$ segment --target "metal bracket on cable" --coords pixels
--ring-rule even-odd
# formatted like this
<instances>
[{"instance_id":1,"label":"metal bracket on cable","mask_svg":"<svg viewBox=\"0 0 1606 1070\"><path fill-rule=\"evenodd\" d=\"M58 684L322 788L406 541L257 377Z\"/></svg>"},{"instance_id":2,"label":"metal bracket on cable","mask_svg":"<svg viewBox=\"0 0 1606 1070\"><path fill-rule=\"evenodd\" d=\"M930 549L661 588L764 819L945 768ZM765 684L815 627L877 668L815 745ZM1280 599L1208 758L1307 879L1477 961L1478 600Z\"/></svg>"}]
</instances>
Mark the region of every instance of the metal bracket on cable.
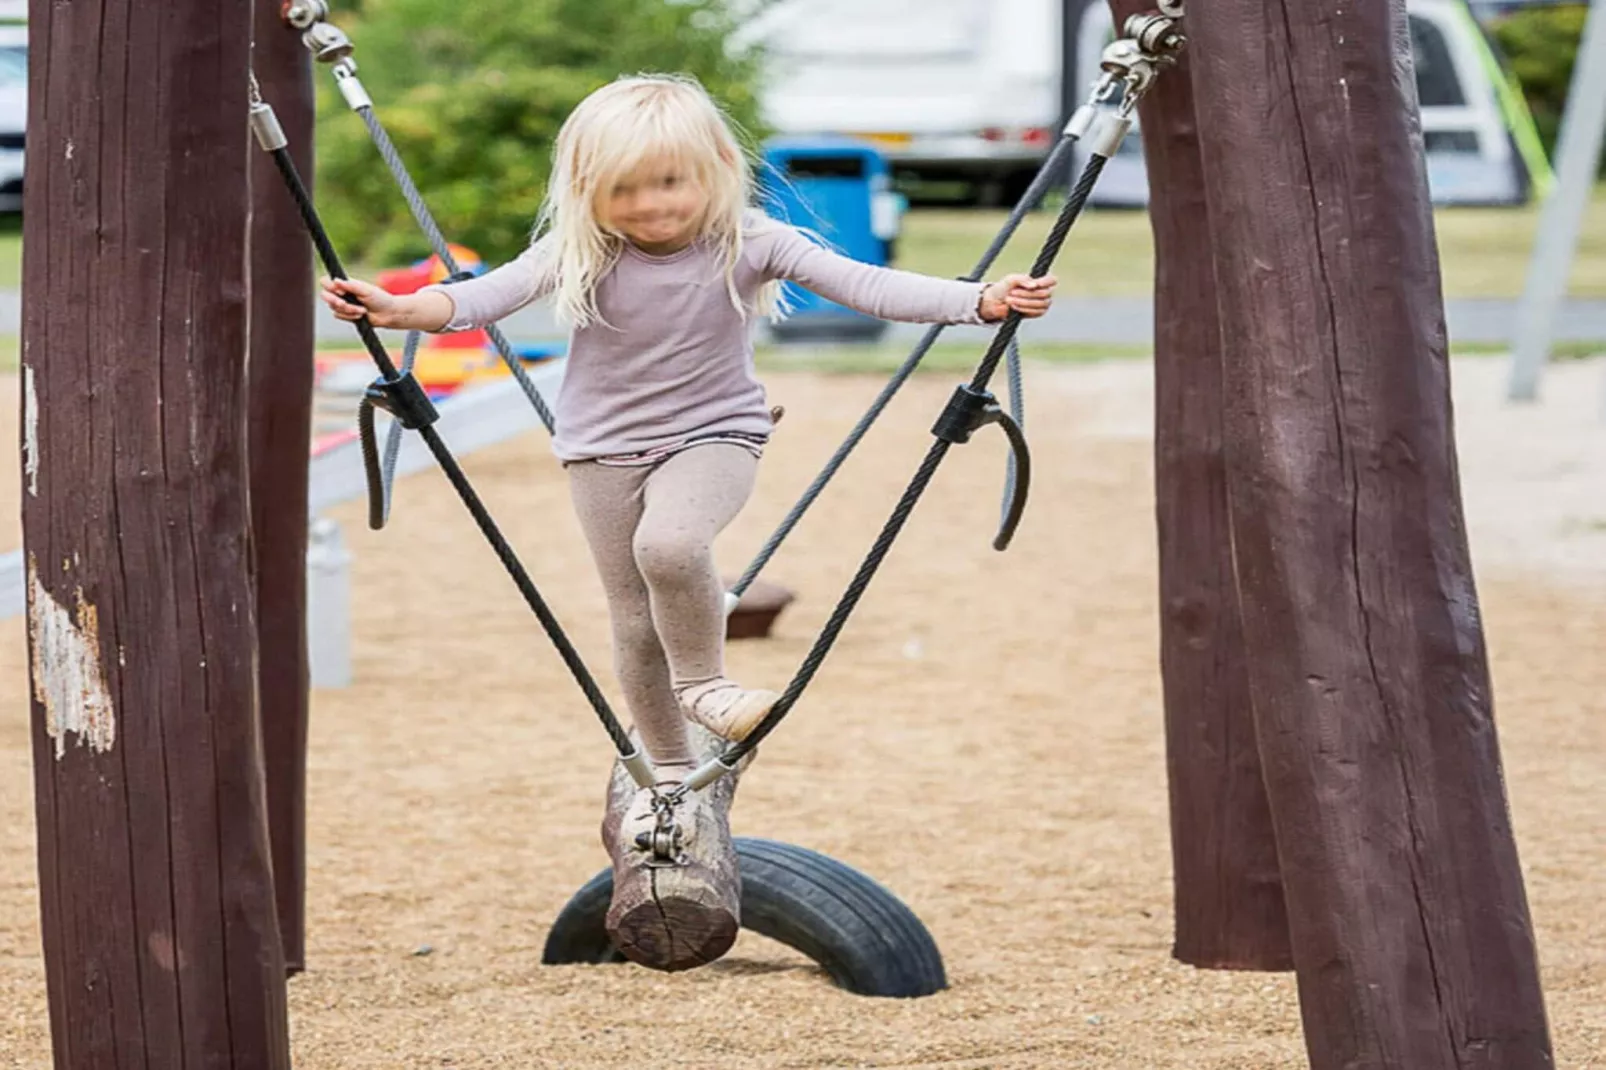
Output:
<instances>
[{"instance_id":1,"label":"metal bracket on cable","mask_svg":"<svg viewBox=\"0 0 1606 1070\"><path fill-rule=\"evenodd\" d=\"M271 153L288 147L288 139L272 107L263 100L258 82L252 69L249 73L249 124L262 150Z\"/></svg>"},{"instance_id":2,"label":"metal bracket on cable","mask_svg":"<svg viewBox=\"0 0 1606 1070\"><path fill-rule=\"evenodd\" d=\"M1015 476L1010 501L999 532L992 543L995 549L1001 551L1007 549L1019 524L1026 503L1031 471L1029 448L1024 434L1015 420L1003 410L991 392L976 389L967 384L960 384L931 430L934 436L952 444L966 444L975 431L990 424L998 424L1007 435L1015 461Z\"/></svg>"},{"instance_id":3,"label":"metal bracket on cable","mask_svg":"<svg viewBox=\"0 0 1606 1070\"><path fill-rule=\"evenodd\" d=\"M684 865L686 861L684 850L684 834L674 819L674 811L682 797L668 793L661 793L654 791L652 806L655 817L655 825L652 830L643 832L636 837L635 846L652 857L645 863L648 868L669 868Z\"/></svg>"},{"instance_id":4,"label":"metal bracket on cable","mask_svg":"<svg viewBox=\"0 0 1606 1070\"><path fill-rule=\"evenodd\" d=\"M406 429L416 430L434 423L439 419L438 411L417 378L410 372L403 372L394 378L382 377L373 381L365 391L365 398L372 406L390 414Z\"/></svg>"},{"instance_id":5,"label":"metal bracket on cable","mask_svg":"<svg viewBox=\"0 0 1606 1070\"><path fill-rule=\"evenodd\" d=\"M281 17L291 27L301 31L303 44L318 62L329 64L341 94L353 112L372 105L372 100L357 76L357 65L353 57L355 46L345 32L327 21L330 12L327 0L286 0L281 9Z\"/></svg>"},{"instance_id":6,"label":"metal bracket on cable","mask_svg":"<svg viewBox=\"0 0 1606 1070\"><path fill-rule=\"evenodd\" d=\"M1114 156L1129 129L1137 106L1162 69L1175 64L1187 41L1182 28L1184 5L1180 0L1159 0L1157 13L1130 16L1123 25L1123 36L1106 47L1100 61L1102 74L1093 86L1090 102L1079 109L1073 123L1086 111L1090 114L1082 122L1091 127L1091 112L1096 105L1107 101L1120 89L1121 100L1112 120L1105 123L1091 140L1091 151L1106 158Z\"/></svg>"}]
</instances>

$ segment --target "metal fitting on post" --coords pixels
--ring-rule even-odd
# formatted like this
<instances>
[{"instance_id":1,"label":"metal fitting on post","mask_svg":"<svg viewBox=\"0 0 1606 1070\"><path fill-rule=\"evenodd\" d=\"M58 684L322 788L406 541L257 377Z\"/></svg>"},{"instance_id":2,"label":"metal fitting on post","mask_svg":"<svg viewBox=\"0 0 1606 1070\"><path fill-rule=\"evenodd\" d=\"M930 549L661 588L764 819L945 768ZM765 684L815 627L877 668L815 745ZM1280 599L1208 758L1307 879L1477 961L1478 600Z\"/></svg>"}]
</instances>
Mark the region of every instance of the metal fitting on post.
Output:
<instances>
[{"instance_id":1,"label":"metal fitting on post","mask_svg":"<svg viewBox=\"0 0 1606 1070\"><path fill-rule=\"evenodd\" d=\"M1092 127L1098 113L1097 108L1090 104L1083 104L1073 113L1064 130L1064 135L1080 139L1084 139Z\"/></svg>"},{"instance_id":2,"label":"metal fitting on post","mask_svg":"<svg viewBox=\"0 0 1606 1070\"><path fill-rule=\"evenodd\" d=\"M1118 114L1104 113L1094 134L1088 143L1091 152L1106 159L1114 158L1132 125L1130 117L1124 113Z\"/></svg>"},{"instance_id":3,"label":"metal fitting on post","mask_svg":"<svg viewBox=\"0 0 1606 1070\"><path fill-rule=\"evenodd\" d=\"M304 30L328 17L329 11L326 0L288 0L281 7L281 17L287 24L296 29Z\"/></svg>"},{"instance_id":4,"label":"metal fitting on post","mask_svg":"<svg viewBox=\"0 0 1606 1070\"><path fill-rule=\"evenodd\" d=\"M1125 35L1135 41L1140 49L1157 59L1169 57L1181 51L1186 42L1177 20L1165 15L1132 15L1124 25Z\"/></svg>"},{"instance_id":5,"label":"metal fitting on post","mask_svg":"<svg viewBox=\"0 0 1606 1070\"><path fill-rule=\"evenodd\" d=\"M337 61L331 68L337 87L350 108L355 111L373 107L373 101L356 75L357 66L354 60L347 56Z\"/></svg>"},{"instance_id":6,"label":"metal fitting on post","mask_svg":"<svg viewBox=\"0 0 1606 1070\"><path fill-rule=\"evenodd\" d=\"M288 144L288 139L271 106L259 100L252 103L249 112L249 124L263 150L271 153L286 148Z\"/></svg>"},{"instance_id":7,"label":"metal fitting on post","mask_svg":"<svg viewBox=\"0 0 1606 1070\"><path fill-rule=\"evenodd\" d=\"M1183 0L1157 0L1157 7L1162 14L1174 19L1181 20L1184 16L1184 5Z\"/></svg>"},{"instance_id":8,"label":"metal fitting on post","mask_svg":"<svg viewBox=\"0 0 1606 1070\"><path fill-rule=\"evenodd\" d=\"M1147 90L1158 73L1154 57L1142 49L1138 42L1130 38L1121 38L1108 45L1101 56L1101 68L1125 86L1124 98L1121 106L1123 113L1129 113L1136 102Z\"/></svg>"},{"instance_id":9,"label":"metal fitting on post","mask_svg":"<svg viewBox=\"0 0 1606 1070\"><path fill-rule=\"evenodd\" d=\"M348 60L354 50L354 45L342 30L326 22L319 21L308 27L302 35L303 43L318 62L327 63Z\"/></svg>"}]
</instances>

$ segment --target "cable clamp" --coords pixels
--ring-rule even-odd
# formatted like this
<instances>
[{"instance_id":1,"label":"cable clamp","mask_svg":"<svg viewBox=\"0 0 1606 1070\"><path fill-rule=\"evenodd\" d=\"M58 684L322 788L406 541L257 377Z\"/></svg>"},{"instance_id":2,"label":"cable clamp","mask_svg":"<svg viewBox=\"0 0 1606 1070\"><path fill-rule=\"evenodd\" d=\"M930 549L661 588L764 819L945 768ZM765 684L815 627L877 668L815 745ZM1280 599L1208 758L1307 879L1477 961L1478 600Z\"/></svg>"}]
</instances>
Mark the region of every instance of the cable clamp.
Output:
<instances>
[{"instance_id":1,"label":"cable clamp","mask_svg":"<svg viewBox=\"0 0 1606 1070\"><path fill-rule=\"evenodd\" d=\"M397 419L404 428L415 430L434 424L439 418L438 411L417 379L411 372L403 372L394 378L379 378L368 386L364 396L371 405L388 413Z\"/></svg>"},{"instance_id":2,"label":"cable clamp","mask_svg":"<svg viewBox=\"0 0 1606 1070\"><path fill-rule=\"evenodd\" d=\"M1029 488L1031 469L1030 451L1023 431L1013 417L1004 411L993 394L962 383L956 389L948 404L933 426L932 434L939 439L954 444L968 443L974 432L984 426L997 424L1007 437L1015 458L1016 478L1010 503L1000 529L993 542L995 550L1003 551L1009 546L1023 514Z\"/></svg>"},{"instance_id":3,"label":"cable clamp","mask_svg":"<svg viewBox=\"0 0 1606 1070\"><path fill-rule=\"evenodd\" d=\"M650 868L670 868L684 865L687 861L684 852L684 834L674 820L675 810L681 797L673 793L660 793L654 790L652 806L655 817L654 829L637 834L635 845L638 849L648 853L650 857L645 864Z\"/></svg>"}]
</instances>

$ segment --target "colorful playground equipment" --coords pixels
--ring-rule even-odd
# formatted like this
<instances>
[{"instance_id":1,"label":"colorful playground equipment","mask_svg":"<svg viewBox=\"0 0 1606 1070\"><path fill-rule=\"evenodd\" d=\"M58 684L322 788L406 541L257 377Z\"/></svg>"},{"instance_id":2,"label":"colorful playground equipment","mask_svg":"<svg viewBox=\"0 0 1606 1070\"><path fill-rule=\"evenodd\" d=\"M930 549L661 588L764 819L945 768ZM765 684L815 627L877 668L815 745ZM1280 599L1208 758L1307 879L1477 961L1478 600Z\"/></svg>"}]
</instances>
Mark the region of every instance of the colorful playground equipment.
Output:
<instances>
[{"instance_id":1,"label":"colorful playground equipment","mask_svg":"<svg viewBox=\"0 0 1606 1070\"><path fill-rule=\"evenodd\" d=\"M499 360L487 330L482 329L429 335L420 345L413 374L436 400L472 383L510 378L508 367ZM414 294L425 286L449 281L450 273L440 256L433 254L406 266L378 272L375 282L393 295ZM349 379L354 387L359 378L363 387L372 376L365 364L369 356L363 348L322 352L318 359L318 381L321 390L327 381L329 388L339 392ZM482 275L487 270L477 251L452 243L448 248L461 270L458 278ZM551 359L563 354L565 347L561 341L514 346L515 355L527 363Z\"/></svg>"},{"instance_id":2,"label":"colorful playground equipment","mask_svg":"<svg viewBox=\"0 0 1606 1070\"><path fill-rule=\"evenodd\" d=\"M511 379L511 372L499 356L488 331L479 329L426 335L418 347L413 373L433 401L439 402L468 386ZM352 402L360 397L372 380L372 368L367 351L360 347L347 350L324 350L317 355L315 376L318 408L312 451L315 455L356 438ZM434 254L405 266L377 272L375 282L394 295L414 294L425 286L449 281L450 273L439 255ZM561 341L515 344L512 352L527 365L562 357L567 346ZM487 268L477 251L452 243L447 248L460 269L459 278L483 274Z\"/></svg>"}]
</instances>

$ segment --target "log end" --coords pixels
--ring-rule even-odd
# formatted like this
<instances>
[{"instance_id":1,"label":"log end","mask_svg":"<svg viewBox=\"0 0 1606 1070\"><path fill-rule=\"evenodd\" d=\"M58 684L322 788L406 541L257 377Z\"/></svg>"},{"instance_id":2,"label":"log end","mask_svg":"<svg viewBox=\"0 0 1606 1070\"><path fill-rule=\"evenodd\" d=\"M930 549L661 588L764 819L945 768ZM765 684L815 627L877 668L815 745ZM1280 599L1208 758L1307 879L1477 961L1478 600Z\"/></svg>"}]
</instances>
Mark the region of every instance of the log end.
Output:
<instances>
[{"instance_id":1,"label":"log end","mask_svg":"<svg viewBox=\"0 0 1606 1070\"><path fill-rule=\"evenodd\" d=\"M701 900L670 896L637 902L617 915L610 911L608 929L616 947L630 960L644 966L665 972L677 972L709 964L726 954L734 945L740 928L739 917L734 913Z\"/></svg>"}]
</instances>

